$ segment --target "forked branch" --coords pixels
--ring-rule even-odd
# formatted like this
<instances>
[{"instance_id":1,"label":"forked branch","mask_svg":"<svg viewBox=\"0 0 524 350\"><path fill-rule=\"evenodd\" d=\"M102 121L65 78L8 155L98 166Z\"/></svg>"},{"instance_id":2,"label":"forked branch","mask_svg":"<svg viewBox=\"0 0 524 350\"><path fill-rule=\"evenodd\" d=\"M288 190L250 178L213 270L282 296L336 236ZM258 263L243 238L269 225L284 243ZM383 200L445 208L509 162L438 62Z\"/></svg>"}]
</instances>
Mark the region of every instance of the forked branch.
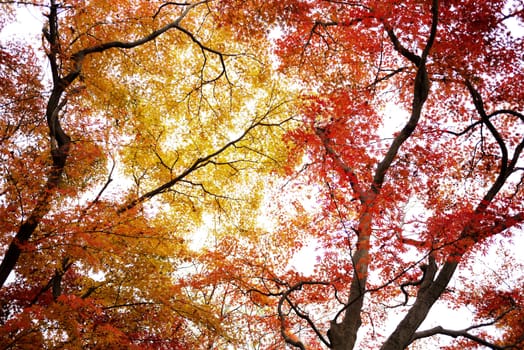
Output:
<instances>
[{"instance_id":1,"label":"forked branch","mask_svg":"<svg viewBox=\"0 0 524 350\"><path fill-rule=\"evenodd\" d=\"M301 281L292 286L287 291L283 292L281 297L280 297L277 310L280 323L281 334L286 343L303 350L307 349L306 348L302 341L289 333L286 324L286 316L284 310L284 303L287 303L293 311L299 318L304 319L317 336L325 345L329 347L331 346L328 340L320 332L311 318L297 307L290 298L290 295L306 286L317 285L330 286L332 283L319 281Z\"/></svg>"}]
</instances>

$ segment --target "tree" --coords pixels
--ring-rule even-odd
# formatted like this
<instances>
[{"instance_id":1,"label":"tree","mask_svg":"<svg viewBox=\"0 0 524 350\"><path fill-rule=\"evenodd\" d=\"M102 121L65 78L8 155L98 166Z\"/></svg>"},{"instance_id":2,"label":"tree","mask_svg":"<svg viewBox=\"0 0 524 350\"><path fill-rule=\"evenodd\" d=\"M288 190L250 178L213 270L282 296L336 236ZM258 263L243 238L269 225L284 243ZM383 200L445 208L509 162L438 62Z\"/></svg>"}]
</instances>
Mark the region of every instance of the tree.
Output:
<instances>
[{"instance_id":1,"label":"tree","mask_svg":"<svg viewBox=\"0 0 524 350\"><path fill-rule=\"evenodd\" d=\"M32 49L33 42L4 42L0 47L1 101L0 132L2 165L0 191L1 248L0 279L0 344L2 349L83 348L128 348L177 349L218 347L243 342L238 323L230 322L241 312L228 306L228 291L218 286L210 297L191 278L206 266L194 264L202 253L194 245L200 244L197 234L222 223L231 232L256 211L262 178L284 158L284 145L280 140L288 117L286 101L291 96L282 94L267 59L254 41L229 39L234 28L223 24L213 2L115 1L49 1L0 1L2 26L14 18L18 5L42 10L42 46Z\"/></svg>"},{"instance_id":2,"label":"tree","mask_svg":"<svg viewBox=\"0 0 524 350\"><path fill-rule=\"evenodd\" d=\"M523 346L522 266L510 241L522 235L523 189L522 38L510 33L505 23L523 20L522 1L422 0L390 1L233 0L182 2L154 1L1 1L0 27L12 20L18 6L28 6L43 12L42 47L33 50L30 43L2 42L0 49L1 99L0 128L1 184L0 343L5 349L80 348L200 349L363 348L399 349L416 347L517 349ZM422 324L437 305L469 311L472 324L462 329ZM296 261L308 245L317 247L313 271L306 273ZM495 255L497 264L482 269L482 254Z\"/></svg>"},{"instance_id":3,"label":"tree","mask_svg":"<svg viewBox=\"0 0 524 350\"><path fill-rule=\"evenodd\" d=\"M287 199L296 208L284 210L282 205L273 207L279 223L273 234L277 242L312 242L319 248L315 271L309 276L286 268L296 249L284 252L283 265L266 262L249 292L275 309L274 319L285 342L292 347L347 349L360 348L405 349L431 336L433 348L447 335L458 340L445 348L486 347L494 349L523 348L522 261L514 260L515 248L510 242L515 235L522 237L523 209L523 79L522 36L511 32L506 24L513 20L522 27L524 9L521 1L307 1L232 1L222 2L224 16L231 16L229 21L242 24L238 37L257 34L269 22L278 37L276 47L281 72L296 77L297 84L310 89L299 110L303 125L286 135L293 146L286 185ZM427 329L420 326L436 303L472 310L472 326L461 330L449 329L445 325ZM503 254L484 276L478 274L482 255L492 251ZM383 326L394 320L393 314L402 315L396 327L383 336ZM305 190L313 196L295 194ZM499 327L490 333L489 326Z\"/></svg>"}]
</instances>

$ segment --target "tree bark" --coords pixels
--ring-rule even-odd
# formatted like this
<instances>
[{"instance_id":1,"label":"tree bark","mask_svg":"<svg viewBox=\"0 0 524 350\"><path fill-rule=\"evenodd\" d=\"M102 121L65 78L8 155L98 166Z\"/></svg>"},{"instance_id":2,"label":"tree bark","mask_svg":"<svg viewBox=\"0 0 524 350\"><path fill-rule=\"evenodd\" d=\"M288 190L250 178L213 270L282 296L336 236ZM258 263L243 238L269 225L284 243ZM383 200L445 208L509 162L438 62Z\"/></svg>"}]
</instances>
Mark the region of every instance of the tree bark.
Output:
<instances>
[{"instance_id":1,"label":"tree bark","mask_svg":"<svg viewBox=\"0 0 524 350\"><path fill-rule=\"evenodd\" d=\"M355 345L357 334L362 322L361 315L368 273L370 240L371 236L372 214L375 209L375 199L380 192L385 179L386 174L397 155L401 147L414 131L420 119L423 107L430 91L430 83L426 67L427 58L435 40L438 20L438 0L433 0L431 9L432 17L432 25L426 45L420 57L403 47L389 25L385 24L386 30L395 49L414 64L417 68L414 84L412 107L411 115L407 123L393 141L383 159L377 166L370 189L360 196L363 209L359 221L357 250L353 258L354 269L349 298L342 323L336 323L336 317L331 323L329 334L332 348L338 350L352 350ZM408 317L403 320L404 324L399 326L397 334L402 341L392 338L385 349L403 349L403 347L395 347L406 338L410 339L441 292L436 287L433 292L428 291L426 296L421 295L416 308L412 308ZM413 333L401 327L406 327L410 330L414 328ZM442 286L443 291L447 283Z\"/></svg>"},{"instance_id":2,"label":"tree bark","mask_svg":"<svg viewBox=\"0 0 524 350\"><path fill-rule=\"evenodd\" d=\"M444 291L452 277L457 267L458 262L446 262L439 273L437 278L433 280L436 270L436 266L434 261L430 261L430 266L428 266L428 271L420 288L415 302L401 322L397 326L395 330L382 345L381 350L394 350L405 349L413 340L413 336L419 327L426 318L431 308Z\"/></svg>"}]
</instances>

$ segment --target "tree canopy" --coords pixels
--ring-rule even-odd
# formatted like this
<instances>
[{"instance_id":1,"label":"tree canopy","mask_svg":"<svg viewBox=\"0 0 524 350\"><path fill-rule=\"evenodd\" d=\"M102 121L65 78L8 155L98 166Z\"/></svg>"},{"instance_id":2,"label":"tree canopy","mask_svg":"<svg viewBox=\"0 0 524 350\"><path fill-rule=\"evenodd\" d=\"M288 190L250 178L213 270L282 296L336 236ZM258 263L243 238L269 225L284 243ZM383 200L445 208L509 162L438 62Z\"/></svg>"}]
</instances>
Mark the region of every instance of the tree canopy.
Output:
<instances>
[{"instance_id":1,"label":"tree canopy","mask_svg":"<svg viewBox=\"0 0 524 350\"><path fill-rule=\"evenodd\" d=\"M497 0L317 1L205 0L192 2L83 0L1 1L0 30L15 21L21 8L41 13L41 37L16 39L0 36L0 158L0 349L285 349L462 349L466 348L519 349L524 346L524 263L516 248L523 238L524 60L524 4L520 1ZM454 329L449 318L461 313L468 323Z\"/></svg>"}]
</instances>

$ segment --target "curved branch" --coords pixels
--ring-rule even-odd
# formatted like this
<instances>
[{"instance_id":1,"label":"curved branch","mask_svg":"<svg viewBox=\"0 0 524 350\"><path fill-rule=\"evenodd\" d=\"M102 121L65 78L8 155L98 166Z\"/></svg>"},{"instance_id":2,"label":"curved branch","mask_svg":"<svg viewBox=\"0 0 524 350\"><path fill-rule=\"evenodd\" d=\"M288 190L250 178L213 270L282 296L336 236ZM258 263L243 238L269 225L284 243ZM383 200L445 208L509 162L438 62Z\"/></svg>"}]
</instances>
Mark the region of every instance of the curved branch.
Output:
<instances>
[{"instance_id":1,"label":"curved branch","mask_svg":"<svg viewBox=\"0 0 524 350\"><path fill-rule=\"evenodd\" d=\"M389 37L393 45L394 49L418 67L422 62L421 63L421 59L422 58L410 51L401 44L393 29L389 24L385 23L384 22L384 26Z\"/></svg>"},{"instance_id":2,"label":"curved branch","mask_svg":"<svg viewBox=\"0 0 524 350\"><path fill-rule=\"evenodd\" d=\"M395 49L418 67L414 83L414 87L411 116L405 126L395 138L384 158L378 165L373 180L373 186L372 190L378 193L384 181L386 173L390 167L403 143L409 138L415 129L421 116L422 108L428 96L430 88L430 84L426 68L427 57L434 43L437 31L438 21L438 0L433 0L431 11L432 15L432 23L429 37L423 51L422 56L419 57L403 47L400 43L390 27L385 25L386 29Z\"/></svg>"},{"instance_id":3,"label":"curved branch","mask_svg":"<svg viewBox=\"0 0 524 350\"><path fill-rule=\"evenodd\" d=\"M420 332L418 332L415 334L412 340L415 340L432 336L438 334L446 335L455 338L459 337L463 337L471 340L479 344L495 350L502 350L507 348L505 347L501 347L486 341L477 336L471 334L466 331L468 330L454 330L446 329L440 326Z\"/></svg>"},{"instance_id":4,"label":"curved branch","mask_svg":"<svg viewBox=\"0 0 524 350\"><path fill-rule=\"evenodd\" d=\"M320 138L323 144L326 151L329 155L335 162L345 173L349 181L351 187L362 204L366 199L366 193L360 184L355 172L350 166L345 163L331 146L331 140L327 137L325 129L316 126L315 131L316 135Z\"/></svg>"},{"instance_id":5,"label":"curved branch","mask_svg":"<svg viewBox=\"0 0 524 350\"><path fill-rule=\"evenodd\" d=\"M419 339L429 337L437 334L441 334L450 336L454 338L463 337L471 340L479 344L490 348L495 350L514 349L518 348L514 345L500 346L487 341L479 337L469 333L471 330L494 325L501 320L508 314L516 308L514 306L509 308L491 321L471 326L467 328L460 330L454 330L446 329L440 326L435 327L430 329L418 332L415 333L412 339L413 341Z\"/></svg>"},{"instance_id":6,"label":"curved branch","mask_svg":"<svg viewBox=\"0 0 524 350\"><path fill-rule=\"evenodd\" d=\"M403 66L401 67L396 69L381 77L378 77L379 72L377 72L377 76L372 83L368 84L366 87L366 88L370 88L382 82L387 80L400 73L404 71L408 68L407 66Z\"/></svg>"},{"instance_id":7,"label":"curved branch","mask_svg":"<svg viewBox=\"0 0 524 350\"><path fill-rule=\"evenodd\" d=\"M114 48L129 49L137 47L152 41L163 34L172 29L176 29L187 35L204 50L218 55L222 58L223 54L216 50L210 48L201 43L195 36L186 29L180 26L181 21L185 18L190 11L197 6L207 2L208 1L200 1L187 6L182 13L177 19L161 28L152 32L148 35L134 41L124 42L126 41L113 41L104 43L83 49L78 51L71 56L71 58L74 63L74 68L68 75L63 78L64 83L69 84L77 77L81 70L83 62L86 56L95 53L100 53Z\"/></svg>"},{"instance_id":8,"label":"curved branch","mask_svg":"<svg viewBox=\"0 0 524 350\"><path fill-rule=\"evenodd\" d=\"M514 116L518 118L522 121L524 122L524 116L523 114L513 110L503 109L502 109L494 112L493 112L487 116L488 119L494 116L501 114L509 114Z\"/></svg>"},{"instance_id":9,"label":"curved branch","mask_svg":"<svg viewBox=\"0 0 524 350\"><path fill-rule=\"evenodd\" d=\"M169 1L171 2L166 2L161 5L157 10L157 12L151 17L154 19L159 15L163 8L171 5L180 6L191 6L195 5L187 2L173 2ZM205 3L208 1L202 1L199 3Z\"/></svg>"},{"instance_id":10,"label":"curved branch","mask_svg":"<svg viewBox=\"0 0 524 350\"><path fill-rule=\"evenodd\" d=\"M501 167L500 174L505 174L508 164L508 150L504 141L502 137L498 131L495 127L491 122L486 112L484 107L484 103L480 94L475 88L471 82L467 78L465 83L472 98L475 106L481 118L483 124L485 124L499 146L500 150L502 154Z\"/></svg>"},{"instance_id":11,"label":"curved branch","mask_svg":"<svg viewBox=\"0 0 524 350\"><path fill-rule=\"evenodd\" d=\"M499 110L496 110L485 117L489 120L493 117L504 114L508 114L514 116L518 118L522 121L524 122L524 115L516 111L507 109L503 109ZM477 126L481 124L483 124L483 120L479 120L475 122L466 127L464 130L455 132L456 131L444 130L443 132L454 135L455 136L463 136Z\"/></svg>"},{"instance_id":12,"label":"curved branch","mask_svg":"<svg viewBox=\"0 0 524 350\"><path fill-rule=\"evenodd\" d=\"M292 302L289 297L292 293L298 290L301 290L303 286L310 285L320 285L329 286L332 284L328 282L318 281L301 281L292 286L286 291L284 292L279 300L278 307L277 309L280 322L281 334L284 339L287 343L303 350L306 350L305 346L299 339L294 339L288 335L286 328L285 320L285 316L283 310L283 306L284 302L288 303L297 316L305 320L315 333L317 336L326 346L331 347L329 341L322 335L309 316L300 311Z\"/></svg>"},{"instance_id":13,"label":"curved branch","mask_svg":"<svg viewBox=\"0 0 524 350\"><path fill-rule=\"evenodd\" d=\"M504 185L509 175L513 172L524 149L524 138L515 148L513 158L509 161L509 152L503 138L495 127L490 121L490 117L503 113L507 113L515 116L524 121L524 116L520 113L509 110L502 110L496 111L488 115L485 110L483 101L481 95L467 78L465 83L471 95L476 108L481 118L481 122L485 124L499 146L502 155L500 169L499 173L495 181L478 206L475 211L477 214L484 212L489 204L499 192Z\"/></svg>"},{"instance_id":14,"label":"curved branch","mask_svg":"<svg viewBox=\"0 0 524 350\"><path fill-rule=\"evenodd\" d=\"M260 126L279 126L292 119L290 118L280 122L272 123L265 122L264 119L271 113L281 106L284 102L275 106L274 106L266 112L264 116L257 121L252 123L240 136L235 139L228 142L221 147L203 157L197 158L193 163L177 176L139 197L134 199L117 209L117 213L121 214L122 213L133 208L137 205L165 192L178 183L197 170L213 162L213 158L223 153L231 147L235 147L254 129Z\"/></svg>"}]
</instances>

